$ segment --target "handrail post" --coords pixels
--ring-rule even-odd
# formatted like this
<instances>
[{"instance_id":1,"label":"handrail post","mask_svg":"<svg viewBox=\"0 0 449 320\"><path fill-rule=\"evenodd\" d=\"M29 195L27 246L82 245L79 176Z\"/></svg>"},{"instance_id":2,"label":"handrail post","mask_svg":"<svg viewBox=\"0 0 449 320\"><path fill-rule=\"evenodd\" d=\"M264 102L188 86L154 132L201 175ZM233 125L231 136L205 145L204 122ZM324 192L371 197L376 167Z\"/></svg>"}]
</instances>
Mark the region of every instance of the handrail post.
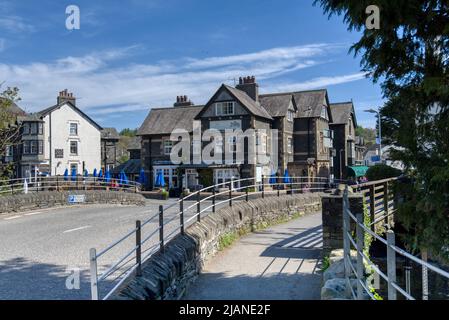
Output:
<instances>
[{"instance_id":1,"label":"handrail post","mask_svg":"<svg viewBox=\"0 0 449 320\"><path fill-rule=\"evenodd\" d=\"M212 191L213 189L212 205L212 212L215 213L216 209L215 205L216 201L216 191L214 186L213 188Z\"/></svg>"},{"instance_id":2,"label":"handrail post","mask_svg":"<svg viewBox=\"0 0 449 320\"><path fill-rule=\"evenodd\" d=\"M197 221L200 222L201 220L200 211L201 213L201 208L200 197L201 199L200 191L198 191L197 194Z\"/></svg>"},{"instance_id":3,"label":"handrail post","mask_svg":"<svg viewBox=\"0 0 449 320\"><path fill-rule=\"evenodd\" d=\"M142 275L141 258L141 222L142 221L138 220L136 222L136 261L137 267L136 272L136 276L140 276Z\"/></svg>"},{"instance_id":4,"label":"handrail post","mask_svg":"<svg viewBox=\"0 0 449 320\"><path fill-rule=\"evenodd\" d=\"M357 254L357 267L356 271L357 271L357 300L363 300L363 287L361 283L364 278L364 271L363 258L362 254L364 246L364 231L362 227L364 220L362 214L357 214L356 234Z\"/></svg>"},{"instance_id":5,"label":"handrail post","mask_svg":"<svg viewBox=\"0 0 449 320\"><path fill-rule=\"evenodd\" d=\"M164 228L163 207L161 204L159 207L159 234L160 246L160 250L163 254L165 250L164 241Z\"/></svg>"},{"instance_id":6,"label":"handrail post","mask_svg":"<svg viewBox=\"0 0 449 320\"><path fill-rule=\"evenodd\" d=\"M99 299L98 292L98 281L97 264L97 260L96 249L91 247L90 252L90 274L91 294L91 299L93 300L97 300Z\"/></svg>"},{"instance_id":7,"label":"handrail post","mask_svg":"<svg viewBox=\"0 0 449 320\"><path fill-rule=\"evenodd\" d=\"M343 237L344 259L344 265L346 284L346 290L347 295L351 295L351 291L350 276L352 271L349 264L350 264L351 255L350 254L350 247L349 236L348 234L350 230L350 218L348 212L348 187L346 184L342 200L343 214Z\"/></svg>"},{"instance_id":8,"label":"handrail post","mask_svg":"<svg viewBox=\"0 0 449 320\"><path fill-rule=\"evenodd\" d=\"M375 189L374 185L372 185L369 187L370 201L370 214L371 222L373 223L371 227L372 231L375 231L375 223L374 225L375 217Z\"/></svg>"},{"instance_id":9,"label":"handrail post","mask_svg":"<svg viewBox=\"0 0 449 320\"><path fill-rule=\"evenodd\" d=\"M277 197L280 197L280 186L279 179L278 177L277 186Z\"/></svg>"},{"instance_id":10,"label":"handrail post","mask_svg":"<svg viewBox=\"0 0 449 320\"><path fill-rule=\"evenodd\" d=\"M423 265L422 266L422 300L428 300L429 291L428 288L428 270L427 266ZM427 263L428 261L428 255L427 250L423 249L422 251L421 249L421 257L423 261Z\"/></svg>"},{"instance_id":11,"label":"handrail post","mask_svg":"<svg viewBox=\"0 0 449 320\"><path fill-rule=\"evenodd\" d=\"M232 207L232 179L229 186L229 206Z\"/></svg>"},{"instance_id":12,"label":"handrail post","mask_svg":"<svg viewBox=\"0 0 449 320\"><path fill-rule=\"evenodd\" d=\"M264 175L262 175L262 198L266 197L265 196L265 192L263 191L265 191L264 182Z\"/></svg>"},{"instance_id":13,"label":"handrail post","mask_svg":"<svg viewBox=\"0 0 449 320\"><path fill-rule=\"evenodd\" d=\"M59 191L59 175L57 175L56 178L56 191Z\"/></svg>"},{"instance_id":14,"label":"handrail post","mask_svg":"<svg viewBox=\"0 0 449 320\"><path fill-rule=\"evenodd\" d=\"M247 203L249 200L249 186L247 186L246 188L246 192L245 190L246 194L245 199Z\"/></svg>"},{"instance_id":15,"label":"handrail post","mask_svg":"<svg viewBox=\"0 0 449 320\"><path fill-rule=\"evenodd\" d=\"M388 210L389 212L388 205L388 201L389 196L388 187L388 181L384 183L384 203L384 208L385 220L385 224L389 226L387 227L390 227L389 221Z\"/></svg>"},{"instance_id":16,"label":"handrail post","mask_svg":"<svg viewBox=\"0 0 449 320\"><path fill-rule=\"evenodd\" d=\"M180 229L181 235L184 235L184 199L181 194L180 207Z\"/></svg>"},{"instance_id":17,"label":"handrail post","mask_svg":"<svg viewBox=\"0 0 449 320\"><path fill-rule=\"evenodd\" d=\"M290 182L290 187L291 195L293 196L294 195L293 190L293 181L294 177L291 177Z\"/></svg>"},{"instance_id":18,"label":"handrail post","mask_svg":"<svg viewBox=\"0 0 449 320\"><path fill-rule=\"evenodd\" d=\"M396 253L392 247L395 246L395 235L392 230L388 230L386 234L387 238L387 265L388 287L388 300L397 300L397 293L395 289L392 284L396 282Z\"/></svg>"}]
</instances>

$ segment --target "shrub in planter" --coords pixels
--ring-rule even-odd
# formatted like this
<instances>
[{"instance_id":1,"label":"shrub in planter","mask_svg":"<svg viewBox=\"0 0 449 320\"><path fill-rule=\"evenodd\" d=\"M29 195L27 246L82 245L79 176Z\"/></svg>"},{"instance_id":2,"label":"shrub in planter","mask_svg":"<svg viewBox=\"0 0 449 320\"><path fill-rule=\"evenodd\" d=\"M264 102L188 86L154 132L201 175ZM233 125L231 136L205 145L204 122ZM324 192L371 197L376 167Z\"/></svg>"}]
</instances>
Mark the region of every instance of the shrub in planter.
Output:
<instances>
[{"instance_id":1,"label":"shrub in planter","mask_svg":"<svg viewBox=\"0 0 449 320\"><path fill-rule=\"evenodd\" d=\"M167 200L169 197L169 192L164 189L162 189L161 192L161 197L163 200Z\"/></svg>"},{"instance_id":2,"label":"shrub in planter","mask_svg":"<svg viewBox=\"0 0 449 320\"><path fill-rule=\"evenodd\" d=\"M374 166L373 166L368 169L366 175L369 181L373 181L385 179L395 177L397 177L401 175L401 170L394 168L384 164L379 164Z\"/></svg>"}]
</instances>

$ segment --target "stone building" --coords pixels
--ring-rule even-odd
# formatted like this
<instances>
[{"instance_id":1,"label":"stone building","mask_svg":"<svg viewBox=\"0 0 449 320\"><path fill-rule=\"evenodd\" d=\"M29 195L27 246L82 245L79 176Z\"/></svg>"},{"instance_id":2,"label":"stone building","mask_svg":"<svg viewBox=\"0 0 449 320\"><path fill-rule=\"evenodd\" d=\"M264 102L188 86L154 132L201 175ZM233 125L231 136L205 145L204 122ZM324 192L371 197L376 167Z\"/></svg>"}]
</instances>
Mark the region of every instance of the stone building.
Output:
<instances>
[{"instance_id":1,"label":"stone building","mask_svg":"<svg viewBox=\"0 0 449 320\"><path fill-rule=\"evenodd\" d=\"M169 187L186 187L191 188L248 178L260 181L262 177L277 173L282 176L287 168L291 175L332 178L332 160L333 144L330 126L332 119L328 95L326 89L298 92L276 93L260 95L258 85L254 77L240 78L236 88L222 84L205 105L195 105L185 96L178 96L176 103L170 108L153 108L137 132L142 138L142 165L150 179L149 188L153 187L157 174L161 173ZM194 134L193 121L199 121L201 134L210 128L222 132L226 129L248 130L253 129L257 132L270 132L270 129L277 129L277 136L255 134L256 148L264 150L267 161L261 165L259 161L250 161L248 150L248 141L245 142L243 163L224 161L220 164L210 163L193 163L189 162L178 164L173 164L169 156L175 143L169 139L174 129L184 129L192 138ZM217 141L219 148L230 148L235 155L234 141ZM209 142L200 144L203 148ZM238 188L238 181L234 185Z\"/></svg>"}]
</instances>

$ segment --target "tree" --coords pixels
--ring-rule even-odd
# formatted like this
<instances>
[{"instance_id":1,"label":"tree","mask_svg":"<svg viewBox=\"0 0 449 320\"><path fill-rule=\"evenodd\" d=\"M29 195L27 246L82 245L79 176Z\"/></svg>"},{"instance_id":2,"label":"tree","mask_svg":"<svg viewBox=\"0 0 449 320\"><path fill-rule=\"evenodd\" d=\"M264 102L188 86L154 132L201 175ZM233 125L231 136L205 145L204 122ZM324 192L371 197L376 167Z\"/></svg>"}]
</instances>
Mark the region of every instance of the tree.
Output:
<instances>
[{"instance_id":1,"label":"tree","mask_svg":"<svg viewBox=\"0 0 449 320\"><path fill-rule=\"evenodd\" d=\"M10 177L13 168L11 163L5 163L2 160L6 155L7 148L11 147L19 143L18 142L20 132L20 128L17 124L16 119L17 116L12 109L12 108L16 102L20 101L18 88L13 88L7 87L4 91L0 93L0 179L5 179Z\"/></svg>"},{"instance_id":2,"label":"tree","mask_svg":"<svg viewBox=\"0 0 449 320\"><path fill-rule=\"evenodd\" d=\"M380 82L386 103L381 109L383 138L385 143L404 148L400 151L390 152L393 159L402 161L406 166L408 173L413 177L411 187L402 189L408 200L398 210L399 218L407 231L406 238L408 246L412 249L427 249L435 256L449 260L449 90L449 2L441 0L316 0L314 4L319 4L329 16L335 14L343 16L349 30L361 32L361 39L351 47L351 52L361 57L362 68L374 82ZM364 25L367 18L366 9L370 4L380 7L380 29L369 29Z\"/></svg>"},{"instance_id":3,"label":"tree","mask_svg":"<svg viewBox=\"0 0 449 320\"><path fill-rule=\"evenodd\" d=\"M364 138L365 144L368 147L373 145L376 144L376 130L374 129L369 128L365 128L358 126L356 129L356 135L361 137Z\"/></svg>"},{"instance_id":4,"label":"tree","mask_svg":"<svg viewBox=\"0 0 449 320\"><path fill-rule=\"evenodd\" d=\"M119 136L123 136L132 137L136 136L137 132L137 129L132 129L126 128L122 130L121 130L119 134L121 135Z\"/></svg>"}]
</instances>

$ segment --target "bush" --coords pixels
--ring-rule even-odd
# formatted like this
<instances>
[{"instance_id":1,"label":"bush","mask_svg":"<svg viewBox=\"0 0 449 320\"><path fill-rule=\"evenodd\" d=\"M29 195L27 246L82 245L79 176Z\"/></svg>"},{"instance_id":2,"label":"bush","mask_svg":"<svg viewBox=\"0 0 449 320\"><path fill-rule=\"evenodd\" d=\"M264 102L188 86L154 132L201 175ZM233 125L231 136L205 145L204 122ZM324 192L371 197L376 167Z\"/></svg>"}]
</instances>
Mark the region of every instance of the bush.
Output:
<instances>
[{"instance_id":1,"label":"bush","mask_svg":"<svg viewBox=\"0 0 449 320\"><path fill-rule=\"evenodd\" d=\"M161 195L161 196L163 200L167 200L169 197L169 192L167 190L163 189L162 188Z\"/></svg>"},{"instance_id":2,"label":"bush","mask_svg":"<svg viewBox=\"0 0 449 320\"><path fill-rule=\"evenodd\" d=\"M366 175L369 181L373 181L385 179L390 178L397 177L402 174L401 170L394 168L384 164L380 164L369 168L367 171Z\"/></svg>"}]
</instances>

